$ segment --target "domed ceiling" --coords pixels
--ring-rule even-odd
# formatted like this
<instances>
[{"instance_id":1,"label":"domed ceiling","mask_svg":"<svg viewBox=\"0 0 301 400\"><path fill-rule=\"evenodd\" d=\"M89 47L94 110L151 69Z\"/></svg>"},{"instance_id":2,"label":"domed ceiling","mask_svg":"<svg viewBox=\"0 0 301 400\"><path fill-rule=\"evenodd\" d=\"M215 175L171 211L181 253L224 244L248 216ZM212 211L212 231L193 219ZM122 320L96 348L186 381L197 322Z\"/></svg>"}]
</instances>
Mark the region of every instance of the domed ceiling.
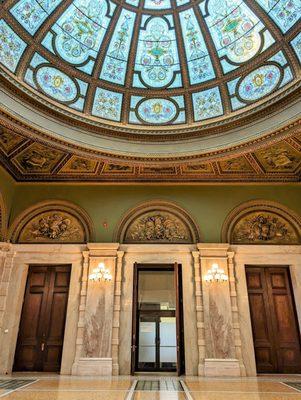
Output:
<instances>
[{"instance_id":1,"label":"domed ceiling","mask_svg":"<svg viewBox=\"0 0 301 400\"><path fill-rule=\"evenodd\" d=\"M163 132L176 133L184 129L188 132L240 119L291 93L300 85L301 40L300 25L301 0L64 0L5 0L0 7L0 59L2 74L21 90L60 113L104 128L139 133L151 130L154 135Z\"/></svg>"}]
</instances>

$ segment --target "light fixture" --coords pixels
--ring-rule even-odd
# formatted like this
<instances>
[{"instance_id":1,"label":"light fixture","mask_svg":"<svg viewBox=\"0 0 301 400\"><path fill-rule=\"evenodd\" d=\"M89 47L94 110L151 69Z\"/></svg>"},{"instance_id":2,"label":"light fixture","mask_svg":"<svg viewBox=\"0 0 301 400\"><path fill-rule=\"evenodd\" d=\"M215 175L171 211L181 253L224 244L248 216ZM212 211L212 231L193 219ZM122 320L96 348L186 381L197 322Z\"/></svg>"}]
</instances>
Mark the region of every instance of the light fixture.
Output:
<instances>
[{"instance_id":1,"label":"light fixture","mask_svg":"<svg viewBox=\"0 0 301 400\"><path fill-rule=\"evenodd\" d=\"M104 263L102 262L100 262L96 268L94 268L92 272L89 276L89 280L94 281L110 281L112 280L112 276L109 270L106 268Z\"/></svg>"},{"instance_id":2,"label":"light fixture","mask_svg":"<svg viewBox=\"0 0 301 400\"><path fill-rule=\"evenodd\" d=\"M221 268L219 268L219 265L215 263L213 263L211 269L209 269L204 277L204 280L207 282L223 282L228 281L228 277L224 270Z\"/></svg>"}]
</instances>

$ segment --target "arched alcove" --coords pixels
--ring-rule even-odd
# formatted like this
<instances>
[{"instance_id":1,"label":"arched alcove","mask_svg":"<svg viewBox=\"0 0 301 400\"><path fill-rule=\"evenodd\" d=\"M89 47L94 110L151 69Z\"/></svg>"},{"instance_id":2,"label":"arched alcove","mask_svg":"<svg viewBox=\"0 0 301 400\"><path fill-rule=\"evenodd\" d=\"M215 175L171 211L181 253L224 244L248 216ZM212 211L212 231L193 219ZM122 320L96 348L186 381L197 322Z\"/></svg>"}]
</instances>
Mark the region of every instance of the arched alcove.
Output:
<instances>
[{"instance_id":1,"label":"arched alcove","mask_svg":"<svg viewBox=\"0 0 301 400\"><path fill-rule=\"evenodd\" d=\"M183 209L174 203L162 201L150 201L152 202L143 203L135 207L127 212L122 219L116 231L115 240L120 243L132 243L149 244L154 243L165 244L169 243L182 244L196 243L200 241L200 235L198 226L190 215Z\"/></svg>"},{"instance_id":2,"label":"arched alcove","mask_svg":"<svg viewBox=\"0 0 301 400\"><path fill-rule=\"evenodd\" d=\"M93 234L93 227L91 219L85 211L78 206L66 201L52 200L38 203L22 212L15 220L9 230L9 239L14 243L85 243L91 241Z\"/></svg>"},{"instance_id":3,"label":"arched alcove","mask_svg":"<svg viewBox=\"0 0 301 400\"><path fill-rule=\"evenodd\" d=\"M264 200L254 200L242 204L232 210L227 217L223 225L222 232L222 241L234 244L301 244L301 218L293 211L282 205L275 202Z\"/></svg>"}]
</instances>

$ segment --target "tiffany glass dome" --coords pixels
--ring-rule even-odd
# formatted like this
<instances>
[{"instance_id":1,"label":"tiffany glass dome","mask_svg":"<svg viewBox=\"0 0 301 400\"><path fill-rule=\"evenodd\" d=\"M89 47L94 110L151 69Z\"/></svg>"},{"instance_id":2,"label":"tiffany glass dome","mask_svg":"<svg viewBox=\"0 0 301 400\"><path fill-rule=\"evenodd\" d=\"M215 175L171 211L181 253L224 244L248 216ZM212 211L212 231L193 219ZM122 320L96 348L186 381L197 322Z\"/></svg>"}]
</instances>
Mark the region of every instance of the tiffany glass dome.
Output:
<instances>
[{"instance_id":1,"label":"tiffany glass dome","mask_svg":"<svg viewBox=\"0 0 301 400\"><path fill-rule=\"evenodd\" d=\"M1 2L0 25L0 59L2 75L25 96L30 96L45 107L51 107L54 112L104 128L123 131L142 132L150 129L154 132L192 131L212 126L219 126L226 121L237 121L262 110L274 101L288 97L300 84L301 40L300 26L301 0L23 0L6 0Z\"/></svg>"}]
</instances>

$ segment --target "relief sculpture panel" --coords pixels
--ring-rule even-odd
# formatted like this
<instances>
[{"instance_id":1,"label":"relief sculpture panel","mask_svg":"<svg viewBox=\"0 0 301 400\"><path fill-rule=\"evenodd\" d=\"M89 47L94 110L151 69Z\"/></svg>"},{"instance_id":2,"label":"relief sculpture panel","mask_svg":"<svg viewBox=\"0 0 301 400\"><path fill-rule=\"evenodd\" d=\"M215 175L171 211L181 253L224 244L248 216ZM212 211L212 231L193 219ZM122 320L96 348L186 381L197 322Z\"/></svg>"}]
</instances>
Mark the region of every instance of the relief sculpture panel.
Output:
<instances>
[{"instance_id":1,"label":"relief sculpture panel","mask_svg":"<svg viewBox=\"0 0 301 400\"><path fill-rule=\"evenodd\" d=\"M68 213L57 211L49 211L40 214L28 222L21 231L19 238L19 242L35 242L39 243L48 242L60 242L79 243L85 241L85 232L80 222L75 217Z\"/></svg>"},{"instance_id":2,"label":"relief sculpture panel","mask_svg":"<svg viewBox=\"0 0 301 400\"><path fill-rule=\"evenodd\" d=\"M293 211L275 202L263 200L246 202L232 210L226 219L223 226L222 233L222 241L235 244L301 244L301 218Z\"/></svg>"},{"instance_id":3,"label":"relief sculpture panel","mask_svg":"<svg viewBox=\"0 0 301 400\"><path fill-rule=\"evenodd\" d=\"M131 223L125 233L125 243L191 243L192 237L189 229L183 221L177 216L165 211L151 211L153 212L148 212L140 216Z\"/></svg>"},{"instance_id":4,"label":"relief sculpture panel","mask_svg":"<svg viewBox=\"0 0 301 400\"><path fill-rule=\"evenodd\" d=\"M279 244L283 243L298 244L298 237L296 232L292 226L282 217L268 212L255 212L248 215L238 222L235 227L232 234L232 243L252 243L257 244L263 242L273 244Z\"/></svg>"}]
</instances>

